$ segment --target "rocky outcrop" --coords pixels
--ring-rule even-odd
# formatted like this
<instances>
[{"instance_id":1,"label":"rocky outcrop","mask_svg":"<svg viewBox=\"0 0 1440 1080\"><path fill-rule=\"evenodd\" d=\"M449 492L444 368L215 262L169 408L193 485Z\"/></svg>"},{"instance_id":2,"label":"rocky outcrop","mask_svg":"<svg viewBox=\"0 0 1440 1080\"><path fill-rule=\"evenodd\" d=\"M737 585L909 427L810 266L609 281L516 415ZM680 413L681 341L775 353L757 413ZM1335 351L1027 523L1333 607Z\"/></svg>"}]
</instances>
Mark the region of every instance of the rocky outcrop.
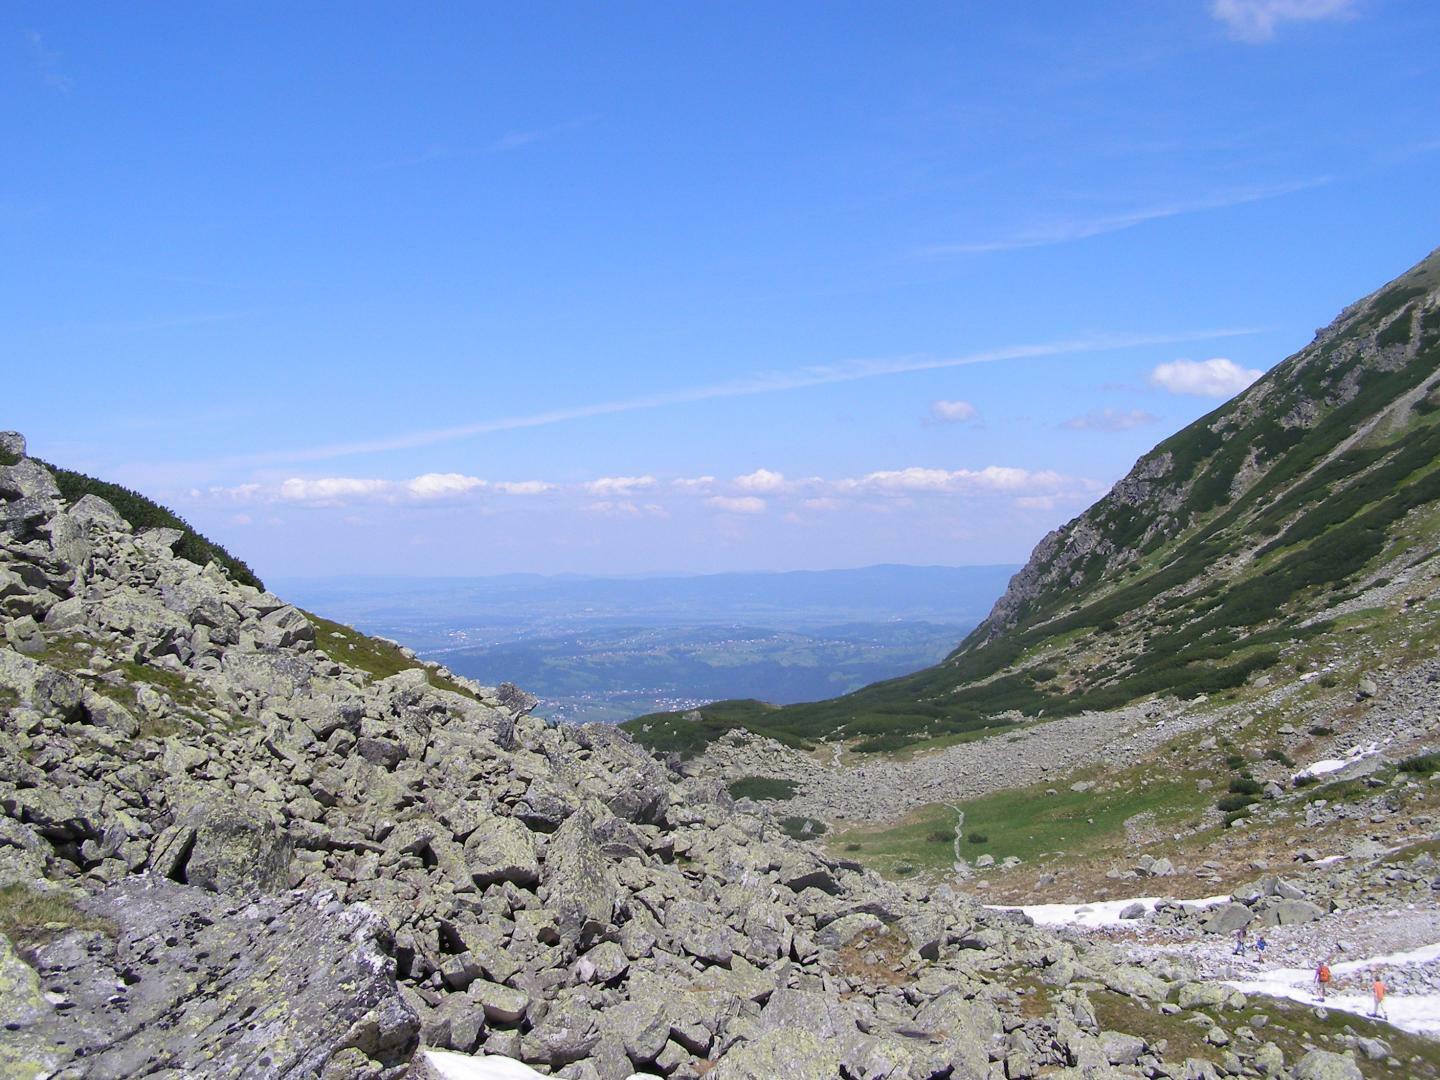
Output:
<instances>
[{"instance_id":1,"label":"rocky outcrop","mask_svg":"<svg viewBox=\"0 0 1440 1080\"><path fill-rule=\"evenodd\" d=\"M418 1044L419 1020L393 981L386 924L364 908L344 906L331 895L294 893L256 901L217 895L153 878L132 877L79 902L79 909L100 928L66 933L29 949L19 967L7 940L0 936L0 967L14 971L25 988L12 1000L5 1037L40 1074L115 1078L157 1074L222 1078L397 1078L403 1075ZM5 1076L25 1075L12 1061Z\"/></svg>"}]
</instances>

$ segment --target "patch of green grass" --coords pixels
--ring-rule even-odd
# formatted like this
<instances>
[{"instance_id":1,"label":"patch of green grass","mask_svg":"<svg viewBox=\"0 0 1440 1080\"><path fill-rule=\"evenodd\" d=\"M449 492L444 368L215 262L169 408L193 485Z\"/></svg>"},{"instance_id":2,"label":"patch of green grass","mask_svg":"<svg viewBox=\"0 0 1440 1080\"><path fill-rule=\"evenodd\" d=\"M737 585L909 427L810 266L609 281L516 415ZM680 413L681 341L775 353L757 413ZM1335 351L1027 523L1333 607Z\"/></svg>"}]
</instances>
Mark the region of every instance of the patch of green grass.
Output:
<instances>
[{"instance_id":1,"label":"patch of green grass","mask_svg":"<svg viewBox=\"0 0 1440 1080\"><path fill-rule=\"evenodd\" d=\"M304 615L315 628L317 647L335 660L364 672L376 679L384 679L408 670L418 669L425 670L432 686L473 698L474 694L460 684L436 674L419 661L410 659L396 646L365 634L351 627L305 611Z\"/></svg>"},{"instance_id":2,"label":"patch of green grass","mask_svg":"<svg viewBox=\"0 0 1440 1080\"><path fill-rule=\"evenodd\" d=\"M1409 757L1400 761L1397 766L1398 771L1428 776L1440 771L1440 754L1428 754Z\"/></svg>"},{"instance_id":3,"label":"patch of green grass","mask_svg":"<svg viewBox=\"0 0 1440 1080\"><path fill-rule=\"evenodd\" d=\"M21 459L20 456L4 449L0 449L0 467L6 467L18 464Z\"/></svg>"},{"instance_id":4,"label":"patch of green grass","mask_svg":"<svg viewBox=\"0 0 1440 1080\"><path fill-rule=\"evenodd\" d=\"M793 798L799 785L792 780L755 776L750 776L733 781L728 786L729 793L736 799L747 798L759 801L784 801Z\"/></svg>"},{"instance_id":5,"label":"patch of green grass","mask_svg":"<svg viewBox=\"0 0 1440 1080\"><path fill-rule=\"evenodd\" d=\"M85 914L68 894L57 890L40 890L23 882L0 887L0 931L21 947L40 945L69 930L93 930L113 935L114 927L106 920Z\"/></svg>"},{"instance_id":6,"label":"patch of green grass","mask_svg":"<svg viewBox=\"0 0 1440 1080\"><path fill-rule=\"evenodd\" d=\"M1062 851L1067 856L1088 857L1125 847L1125 821L1141 813L1152 813L1158 822L1198 818L1206 805L1194 782L1200 774L1175 770L1146 784L1146 769L1134 768L1115 775L1116 787L1079 792L1044 784L998 792L959 804L965 815L965 839L999 858L1015 855L1027 863ZM892 873L902 861L932 872L948 871L954 860L955 809L941 803L916 809L897 824L881 826L853 826L836 835L837 843L860 845L858 860L883 873Z\"/></svg>"}]
</instances>

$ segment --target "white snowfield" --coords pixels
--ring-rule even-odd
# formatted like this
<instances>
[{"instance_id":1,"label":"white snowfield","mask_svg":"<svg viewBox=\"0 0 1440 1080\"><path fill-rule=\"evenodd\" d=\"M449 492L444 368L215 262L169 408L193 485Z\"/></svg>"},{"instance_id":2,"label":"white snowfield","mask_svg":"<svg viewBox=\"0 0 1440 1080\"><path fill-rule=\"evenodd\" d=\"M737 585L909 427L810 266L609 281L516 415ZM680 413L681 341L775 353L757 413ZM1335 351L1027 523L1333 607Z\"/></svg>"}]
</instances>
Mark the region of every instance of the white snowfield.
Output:
<instances>
[{"instance_id":1,"label":"white snowfield","mask_svg":"<svg viewBox=\"0 0 1440 1080\"><path fill-rule=\"evenodd\" d=\"M1145 907L1147 914L1153 913L1157 904L1163 900L1199 908L1206 908L1231 901L1227 894L1198 899L1177 901L1172 898L1150 897L1139 897L1117 900L1097 901L1085 904L1047 904L1012 906L989 905L990 910L1005 911L1019 911L1030 917L1038 926L1075 926L1089 928L1124 925L1129 921L1120 919L1120 913L1133 904L1139 903Z\"/></svg>"},{"instance_id":2,"label":"white snowfield","mask_svg":"<svg viewBox=\"0 0 1440 1080\"><path fill-rule=\"evenodd\" d=\"M1324 759L1311 763L1293 774L1291 781L1305 777L1317 777L1338 771L1362 759L1373 755L1379 752L1379 744L1374 742L1351 749L1343 758Z\"/></svg>"},{"instance_id":3,"label":"white snowfield","mask_svg":"<svg viewBox=\"0 0 1440 1080\"><path fill-rule=\"evenodd\" d=\"M1345 987L1328 994L1324 1003L1326 1008L1364 1016L1371 1014L1372 998L1369 988L1371 970L1379 969L1383 973L1390 968L1427 963L1440 959L1440 944L1433 944L1413 950L1354 961L1332 964L1333 986L1340 984ZM1314 971L1310 969L1280 968L1262 972L1252 979L1228 981L1224 984L1248 994L1260 994L1292 1000L1313 1006L1320 1004L1314 979ZM1391 992L1385 1003L1389 1024L1412 1033L1434 1037L1440 1036L1440 994L1399 994Z\"/></svg>"},{"instance_id":4,"label":"white snowfield","mask_svg":"<svg viewBox=\"0 0 1440 1080\"><path fill-rule=\"evenodd\" d=\"M430 1079L435 1080L550 1080L545 1076L519 1061L507 1057L495 1055L472 1056L448 1051L426 1050L421 1053ZM633 1074L628 1080L653 1080L650 1074Z\"/></svg>"}]
</instances>

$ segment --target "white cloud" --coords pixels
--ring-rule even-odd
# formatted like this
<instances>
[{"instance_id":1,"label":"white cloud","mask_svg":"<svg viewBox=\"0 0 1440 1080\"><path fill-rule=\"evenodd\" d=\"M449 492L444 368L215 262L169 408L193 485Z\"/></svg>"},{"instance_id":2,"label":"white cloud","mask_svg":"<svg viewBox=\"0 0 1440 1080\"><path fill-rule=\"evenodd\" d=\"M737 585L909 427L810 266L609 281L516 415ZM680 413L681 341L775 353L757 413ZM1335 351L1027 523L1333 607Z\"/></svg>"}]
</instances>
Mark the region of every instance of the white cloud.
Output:
<instances>
[{"instance_id":1,"label":"white cloud","mask_svg":"<svg viewBox=\"0 0 1440 1080\"><path fill-rule=\"evenodd\" d=\"M706 491L716 483L716 477L708 475L691 478L676 478L671 481L671 486L678 490L690 492Z\"/></svg>"},{"instance_id":2,"label":"white cloud","mask_svg":"<svg viewBox=\"0 0 1440 1080\"><path fill-rule=\"evenodd\" d=\"M230 523L237 526L248 526L254 521L250 514L240 513L231 516Z\"/></svg>"},{"instance_id":3,"label":"white cloud","mask_svg":"<svg viewBox=\"0 0 1440 1080\"><path fill-rule=\"evenodd\" d=\"M764 499L753 496L730 497L724 496L714 496L706 499L706 505L728 513L745 514L756 514L764 512L767 504Z\"/></svg>"},{"instance_id":4,"label":"white cloud","mask_svg":"<svg viewBox=\"0 0 1440 1080\"><path fill-rule=\"evenodd\" d=\"M502 481L494 483L492 487L496 490L505 494L516 495L532 495L548 493L556 489L556 485L548 482L537 480L529 480L527 481Z\"/></svg>"},{"instance_id":5,"label":"white cloud","mask_svg":"<svg viewBox=\"0 0 1440 1080\"><path fill-rule=\"evenodd\" d=\"M1225 23L1232 38L1250 43L1264 42L1274 38L1278 24L1289 21L1308 21L1346 19L1355 16L1355 0L1212 0L1210 11L1214 18Z\"/></svg>"},{"instance_id":6,"label":"white cloud","mask_svg":"<svg viewBox=\"0 0 1440 1080\"><path fill-rule=\"evenodd\" d=\"M735 486L744 491L767 493L777 492L785 489L787 485L783 474L762 468L749 474L738 476L734 479Z\"/></svg>"},{"instance_id":7,"label":"white cloud","mask_svg":"<svg viewBox=\"0 0 1440 1080\"><path fill-rule=\"evenodd\" d=\"M426 473L405 482L404 489L410 496L420 499L434 499L455 497L484 487L486 482L478 478L458 473Z\"/></svg>"},{"instance_id":8,"label":"white cloud","mask_svg":"<svg viewBox=\"0 0 1440 1080\"><path fill-rule=\"evenodd\" d=\"M251 502L263 497L264 493L262 485L255 483L245 483L231 487L212 486L208 488L206 493L212 497L241 502ZM198 497L200 493L192 490L192 497Z\"/></svg>"},{"instance_id":9,"label":"white cloud","mask_svg":"<svg viewBox=\"0 0 1440 1080\"><path fill-rule=\"evenodd\" d=\"M935 400L930 407L930 416L933 421L948 423L961 423L971 421L977 417L978 412L974 405L968 402L960 400Z\"/></svg>"},{"instance_id":10,"label":"white cloud","mask_svg":"<svg viewBox=\"0 0 1440 1080\"><path fill-rule=\"evenodd\" d=\"M1036 471L1004 466L989 466L979 470L950 470L922 467L877 471L858 478L839 481L836 486L841 490L858 491L882 494L898 494L924 492L952 493L963 492L988 492L1011 493L1023 491L1056 489L1065 485L1068 480L1057 472L1049 470Z\"/></svg>"},{"instance_id":11,"label":"white cloud","mask_svg":"<svg viewBox=\"0 0 1440 1080\"><path fill-rule=\"evenodd\" d=\"M1090 411L1083 415L1071 418L1063 422L1061 427L1072 430L1123 431L1155 423L1159 418L1143 410L1133 409L1128 411L1105 408Z\"/></svg>"},{"instance_id":12,"label":"white cloud","mask_svg":"<svg viewBox=\"0 0 1440 1080\"><path fill-rule=\"evenodd\" d=\"M613 497L630 495L638 491L650 488L657 484L654 476L646 475L637 477L626 476L604 477L588 482L583 486L592 495Z\"/></svg>"},{"instance_id":13,"label":"white cloud","mask_svg":"<svg viewBox=\"0 0 1440 1080\"><path fill-rule=\"evenodd\" d=\"M283 500L301 502L332 502L347 498L362 497L371 497L385 493L391 487L390 482L377 479L331 477L314 479L294 478L287 479L280 485L279 496Z\"/></svg>"},{"instance_id":14,"label":"white cloud","mask_svg":"<svg viewBox=\"0 0 1440 1080\"><path fill-rule=\"evenodd\" d=\"M801 505L807 509L821 511L833 511L839 509L842 504L839 500L828 497L818 497L804 500Z\"/></svg>"},{"instance_id":15,"label":"white cloud","mask_svg":"<svg viewBox=\"0 0 1440 1080\"><path fill-rule=\"evenodd\" d=\"M1179 360L1158 364L1147 377L1150 384L1172 393L1215 398L1229 398L1249 386L1264 374L1260 369L1243 368L1227 358L1214 358L1203 361Z\"/></svg>"}]
</instances>

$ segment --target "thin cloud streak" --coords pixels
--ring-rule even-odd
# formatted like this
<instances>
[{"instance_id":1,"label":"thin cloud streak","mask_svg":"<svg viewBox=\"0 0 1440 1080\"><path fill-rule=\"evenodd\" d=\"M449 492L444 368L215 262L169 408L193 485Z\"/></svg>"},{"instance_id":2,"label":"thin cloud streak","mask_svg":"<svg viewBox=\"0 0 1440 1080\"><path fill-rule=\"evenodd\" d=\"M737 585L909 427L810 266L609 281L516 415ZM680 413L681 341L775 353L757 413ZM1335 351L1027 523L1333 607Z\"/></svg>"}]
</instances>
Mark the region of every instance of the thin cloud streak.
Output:
<instances>
[{"instance_id":1,"label":"thin cloud streak","mask_svg":"<svg viewBox=\"0 0 1440 1080\"><path fill-rule=\"evenodd\" d=\"M923 249L917 253L923 257L940 257L965 254L984 254L1064 244L1131 228L1151 221L1220 209L1261 201L1325 185L1331 182L1330 176L1274 186L1244 189L1201 200L1142 208L1128 213L1060 222L990 241L935 245Z\"/></svg>"},{"instance_id":2,"label":"thin cloud streak","mask_svg":"<svg viewBox=\"0 0 1440 1080\"><path fill-rule=\"evenodd\" d=\"M577 420L711 400L752 396L901 374L961 367L1011 360L1041 358L1127 348L1186 343L1257 334L1254 328L1228 328L1170 334L1104 334L1075 340L1006 347L947 358L911 357L853 361L766 373L719 384L524 415L492 419L464 425L405 433L382 439L231 457L218 463L229 466L252 466L327 460L349 456L412 449L489 434L551 425Z\"/></svg>"}]
</instances>

